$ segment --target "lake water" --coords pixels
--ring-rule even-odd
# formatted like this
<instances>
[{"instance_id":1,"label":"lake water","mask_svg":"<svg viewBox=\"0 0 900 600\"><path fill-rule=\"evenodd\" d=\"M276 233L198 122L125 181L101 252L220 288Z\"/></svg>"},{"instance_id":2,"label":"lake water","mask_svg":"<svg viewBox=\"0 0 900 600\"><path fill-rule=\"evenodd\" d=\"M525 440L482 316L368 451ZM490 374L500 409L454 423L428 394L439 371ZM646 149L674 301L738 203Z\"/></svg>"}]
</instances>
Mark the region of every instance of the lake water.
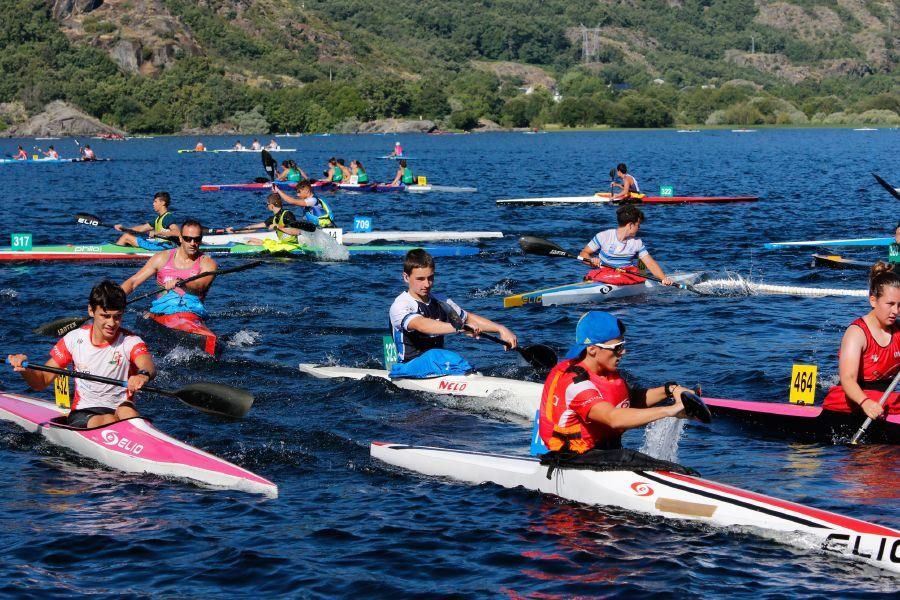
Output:
<instances>
[{"instance_id":1,"label":"lake water","mask_svg":"<svg viewBox=\"0 0 900 600\"><path fill-rule=\"evenodd\" d=\"M140 410L172 436L249 468L279 484L278 500L113 472L55 448L9 423L0 424L0 477L5 483L0 506L0 591L9 595L203 597L209 596L559 598L704 594L708 597L865 597L897 592L896 578L867 567L763 538L573 504L525 491L460 484L417 476L369 459L369 442L380 440L525 454L530 424L508 415L396 389L388 383L316 380L298 373L300 361L379 367L388 306L402 289L402 258L370 257L343 262L279 261L217 280L209 296L210 325L229 344L219 362L168 343L130 314L126 323L145 335L156 353L162 387L206 379L246 387L257 396L253 410L240 422L210 418L163 397L142 396ZM808 250L764 251L764 241L890 235L897 220L897 204L868 174L873 171L898 185L900 131L807 130L679 133L673 131L399 136L416 172L436 184L478 187L477 194L328 196L340 224L348 228L355 215L373 216L376 229L503 230L506 238L486 241L478 257L439 259L437 288L465 307L508 325L523 342L570 346L583 306L503 309L504 295L580 280L585 270L576 261L524 256L515 242L520 235L545 236L576 252L598 231L615 225L612 207L501 207L496 198L587 194L607 188L609 168L625 161L647 192L670 184L678 195L760 195L758 204L647 206L642 238L666 271L702 271L785 285L866 288L865 273L812 269ZM638 381L653 386L669 380L702 385L706 396L785 402L792 363L818 364L820 397L837 379L837 348L846 325L869 309L865 298L757 296L701 297L676 292L605 305L628 324L629 351L622 365ZM35 243L109 242L111 231L74 224L74 212L92 212L107 222L142 223L150 216L153 192L168 190L178 217L196 216L212 227L255 222L267 217L262 194L200 192L201 183L240 183L266 174L254 154L177 155L196 138L155 138L118 142L88 141L110 163L0 166L3 189L0 233L32 232ZM852 449L755 437L724 421L708 426L688 424L678 446L678 460L711 479L894 527L900 526L898 449L875 446ZM124 281L136 266L92 264L17 264L0 266L0 326L6 353L24 352L41 361L54 341L29 332L38 323L84 310L89 289L102 277ZM331 155L362 159L374 181L391 178L395 163L375 158L390 151L395 136L335 136L280 139L309 174L320 173ZM489 342L453 338L448 344L487 374L534 379L534 373ZM25 383L7 367L0 374L3 389L24 393ZM203 138L209 148L229 147L234 138ZM644 432L628 433L625 444L640 448ZM67 156L76 150L71 139L53 143ZM6 153L37 142L6 140ZM876 249L854 253L874 259Z\"/></svg>"}]
</instances>

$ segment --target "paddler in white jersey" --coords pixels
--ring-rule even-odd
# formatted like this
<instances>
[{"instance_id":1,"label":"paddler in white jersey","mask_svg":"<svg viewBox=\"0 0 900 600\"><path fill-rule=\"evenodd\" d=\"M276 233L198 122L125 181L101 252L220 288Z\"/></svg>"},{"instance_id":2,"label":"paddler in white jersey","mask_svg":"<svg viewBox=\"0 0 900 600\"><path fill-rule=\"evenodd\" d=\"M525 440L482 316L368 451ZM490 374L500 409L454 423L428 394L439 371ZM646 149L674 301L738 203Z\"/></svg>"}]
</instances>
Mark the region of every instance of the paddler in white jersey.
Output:
<instances>
[{"instance_id":1,"label":"paddler in white jersey","mask_svg":"<svg viewBox=\"0 0 900 600\"><path fill-rule=\"evenodd\" d=\"M124 381L127 380L127 388L75 378L75 393L67 422L71 427L92 428L139 416L132 399L133 394L155 377L156 370L152 357L142 339L120 327L126 304L126 294L120 286L111 281L103 281L91 289L87 311L94 320L68 333L56 343L50 354L51 358L45 364L50 367L65 368L72 364L73 370ZM29 359L25 354L8 355L8 361L33 390L40 391L49 386L58 375L22 368L22 364Z\"/></svg>"},{"instance_id":2,"label":"paddler in white jersey","mask_svg":"<svg viewBox=\"0 0 900 600\"><path fill-rule=\"evenodd\" d=\"M673 285L673 280L667 276L659 265L652 257L640 239L636 237L645 218L643 212L635 205L625 205L616 210L618 227L598 232L578 255L587 260L596 268L585 275L585 280L598 281L615 285L625 285L641 283L645 280L640 275L636 263L639 259L653 275L660 279L665 286Z\"/></svg>"},{"instance_id":3,"label":"paddler in white jersey","mask_svg":"<svg viewBox=\"0 0 900 600\"><path fill-rule=\"evenodd\" d=\"M158 252L149 261L121 286L128 295L150 277L155 275L157 284L168 290L152 302L150 313L164 315L186 312L191 313L205 319L207 315L203 302L215 276L204 277L186 283L181 287L175 287L179 282L202 272L215 272L218 266L214 260L200 251L202 240L202 227L199 222L190 219L181 224L180 245L175 248Z\"/></svg>"},{"instance_id":4,"label":"paddler in white jersey","mask_svg":"<svg viewBox=\"0 0 900 600\"><path fill-rule=\"evenodd\" d=\"M117 241L116 245L124 246L139 247L147 250L156 251L173 248L180 234L180 230L173 214L170 210L171 197L168 192L160 191L153 196L153 209L157 216L153 221L152 226L149 221L142 224L126 228L121 224L115 224L114 229L118 231L129 229L142 233L146 232L149 239L140 238L130 233L124 232Z\"/></svg>"},{"instance_id":5,"label":"paddler in white jersey","mask_svg":"<svg viewBox=\"0 0 900 600\"><path fill-rule=\"evenodd\" d=\"M517 339L514 333L505 327L486 318L461 308L450 299L432 293L435 276L435 259L423 249L415 249L408 252L405 258L403 278L409 289L397 296L390 308L389 314L393 339L398 351L398 361L391 373L391 377L425 377L449 374L461 374L472 369L470 365L457 354L443 349L445 335L462 333L471 337L477 337L482 332L494 332L509 345L508 350L516 347Z\"/></svg>"},{"instance_id":6,"label":"paddler in white jersey","mask_svg":"<svg viewBox=\"0 0 900 600\"><path fill-rule=\"evenodd\" d=\"M627 166L623 163L619 163L616 168L615 172L617 177L621 180L621 183L614 181L611 182L611 187L620 189L611 196L611 201L616 202L630 199L633 194L640 194L640 189L637 181L632 175L628 174Z\"/></svg>"}]
</instances>

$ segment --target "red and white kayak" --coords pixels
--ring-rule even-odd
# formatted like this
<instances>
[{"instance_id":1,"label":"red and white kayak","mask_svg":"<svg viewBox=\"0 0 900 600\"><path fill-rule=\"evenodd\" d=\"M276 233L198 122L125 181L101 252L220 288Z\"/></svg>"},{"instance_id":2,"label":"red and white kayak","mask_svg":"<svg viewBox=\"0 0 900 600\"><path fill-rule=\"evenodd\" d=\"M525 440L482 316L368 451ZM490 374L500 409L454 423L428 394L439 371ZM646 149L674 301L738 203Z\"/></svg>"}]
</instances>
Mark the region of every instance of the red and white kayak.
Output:
<instances>
[{"instance_id":1,"label":"red and white kayak","mask_svg":"<svg viewBox=\"0 0 900 600\"><path fill-rule=\"evenodd\" d=\"M218 343L218 337L205 324L202 318L191 312L182 312L165 315L156 314L147 312L144 317L165 328L180 333L183 340L213 356L220 354L222 349Z\"/></svg>"},{"instance_id":2,"label":"red and white kayak","mask_svg":"<svg viewBox=\"0 0 900 600\"><path fill-rule=\"evenodd\" d=\"M251 472L215 456L179 441L154 428L148 420L138 417L91 429L76 429L65 424L66 410L45 401L0 391L0 420L10 421L33 433L39 433L51 443L66 448L109 467L130 473L144 473L187 480L209 488L237 490L276 498L278 494L277 485Z\"/></svg>"},{"instance_id":3,"label":"red and white kayak","mask_svg":"<svg viewBox=\"0 0 900 600\"><path fill-rule=\"evenodd\" d=\"M425 475L449 478L477 485L489 482L508 488L522 487L584 504L616 507L640 513L680 520L688 520L730 529L737 528L806 549L812 543L829 553L860 561L896 573L900 573L900 531L886 527L688 475L668 471L624 470L601 471L555 468L548 479L548 468L535 459L484 453L379 442L372 442L371 457ZM782 532L796 532L796 536L787 536Z\"/></svg>"},{"instance_id":4,"label":"red and white kayak","mask_svg":"<svg viewBox=\"0 0 900 600\"><path fill-rule=\"evenodd\" d=\"M630 199L627 203L644 204L679 204L694 203L715 204L758 201L760 197L754 196L648 196ZM608 192L601 192L590 196L560 197L501 199L495 202L499 205L530 205L585 204L593 205L598 204L619 204L623 202L612 202Z\"/></svg>"}]
</instances>

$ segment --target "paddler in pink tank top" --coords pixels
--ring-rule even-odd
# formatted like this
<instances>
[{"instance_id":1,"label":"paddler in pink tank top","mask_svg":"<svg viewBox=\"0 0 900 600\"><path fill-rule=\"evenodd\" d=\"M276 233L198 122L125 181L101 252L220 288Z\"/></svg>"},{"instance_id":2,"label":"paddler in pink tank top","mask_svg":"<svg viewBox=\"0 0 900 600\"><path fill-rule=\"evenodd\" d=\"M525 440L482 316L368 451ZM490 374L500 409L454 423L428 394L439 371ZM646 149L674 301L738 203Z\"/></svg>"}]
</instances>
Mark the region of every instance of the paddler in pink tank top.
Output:
<instances>
[{"instance_id":1,"label":"paddler in pink tank top","mask_svg":"<svg viewBox=\"0 0 900 600\"><path fill-rule=\"evenodd\" d=\"M900 324L896 321L900 313L900 275L884 262L879 262L872 267L870 275L870 312L852 323L846 330L841 343L839 354L840 384L830 389L823 402L823 409L838 412L863 412L868 418L876 419L886 414L900 414L900 392L893 392L883 407L879 405L879 400L900 368Z\"/></svg>"},{"instance_id":2,"label":"paddler in pink tank top","mask_svg":"<svg viewBox=\"0 0 900 600\"><path fill-rule=\"evenodd\" d=\"M186 220L181 227L180 245L175 249L162 251L156 254L137 272L123 283L122 287L128 295L150 277L155 275L158 284L168 290L154 301L149 312L157 314L173 314L179 312L190 312L202 318L206 316L206 310L202 303L215 277L204 277L176 287L179 282L202 272L214 272L218 269L214 260L200 252L203 228L200 223L194 220Z\"/></svg>"}]
</instances>

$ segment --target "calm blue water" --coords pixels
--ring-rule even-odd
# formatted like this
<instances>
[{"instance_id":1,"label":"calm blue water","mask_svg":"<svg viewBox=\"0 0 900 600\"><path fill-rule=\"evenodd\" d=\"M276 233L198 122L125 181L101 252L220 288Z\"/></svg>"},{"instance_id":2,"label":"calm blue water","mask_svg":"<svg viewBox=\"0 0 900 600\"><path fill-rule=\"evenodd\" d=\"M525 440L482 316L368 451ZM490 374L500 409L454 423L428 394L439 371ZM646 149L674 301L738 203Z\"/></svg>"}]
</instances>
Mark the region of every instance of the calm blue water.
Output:
<instances>
[{"instance_id":1,"label":"calm blue water","mask_svg":"<svg viewBox=\"0 0 900 600\"><path fill-rule=\"evenodd\" d=\"M401 259L371 258L342 263L281 262L217 280L208 301L212 326L230 345L218 363L147 333L167 386L207 379L247 387L257 395L252 413L237 423L209 418L168 399L145 396L140 405L160 429L277 481L281 496L276 501L111 472L60 451L8 424L0 424L0 529L0 593L51 596L277 596L632 597L663 593L704 593L711 597L861 597L896 592L896 579L869 568L758 538L559 502L529 492L435 481L387 467L368 458L372 439L525 453L529 425L500 413L475 413L378 382L327 382L301 376L296 363L329 361L358 366L378 367L390 301L402 290ZM897 219L897 204L868 176L871 170L900 183L899 131L766 130L751 134L648 132L399 136L416 169L437 184L478 186L477 195L340 195L331 201L338 220L347 226L354 215L371 215L380 229L501 229L508 237L487 242L477 258L444 259L438 263L438 286L467 308L502 321L523 341L569 346L582 307L502 309L503 295L578 280L584 271L575 261L522 256L515 240L524 233L548 237L574 250L615 221L613 208L496 207L496 198L585 194L604 188L609 168L624 160L647 191L672 184L678 194L760 195L756 204L645 207L644 241L667 270L729 272L776 284L863 288L864 274L810 269L808 251L765 252L761 243L774 240L889 235ZM836 352L845 325L869 309L864 298L723 297L705 298L676 294L608 305L629 324L628 371L645 384L701 383L707 396L784 401L792 364L818 363L820 393L837 379ZM145 222L155 190L171 191L175 213L218 226L262 220L267 214L260 195L200 193L200 183L242 182L264 174L257 155L176 155L175 149L194 146L193 138L91 143L111 164L0 166L3 189L0 233L31 231L37 243L106 242L108 231L70 224L74 212L93 212L109 222ZM723 421L711 427L688 425L677 456L712 479L896 527L900 526L898 449L890 446L849 449L750 437ZM103 276L122 281L135 269L126 265L0 265L1 349L43 358L53 342L29 333L40 322L83 310L89 288ZM374 158L391 150L393 136L332 136L281 139L308 173L319 173L330 155L362 159L375 180L389 179L395 164ZM489 342L453 339L451 346L488 373L514 377L534 376ZM7 368L0 371L2 388L24 393L24 383ZM209 148L227 147L234 139L205 139ZM67 155L75 150L70 139L54 142ZM634 432L625 441L639 447L644 433Z\"/></svg>"}]
</instances>

